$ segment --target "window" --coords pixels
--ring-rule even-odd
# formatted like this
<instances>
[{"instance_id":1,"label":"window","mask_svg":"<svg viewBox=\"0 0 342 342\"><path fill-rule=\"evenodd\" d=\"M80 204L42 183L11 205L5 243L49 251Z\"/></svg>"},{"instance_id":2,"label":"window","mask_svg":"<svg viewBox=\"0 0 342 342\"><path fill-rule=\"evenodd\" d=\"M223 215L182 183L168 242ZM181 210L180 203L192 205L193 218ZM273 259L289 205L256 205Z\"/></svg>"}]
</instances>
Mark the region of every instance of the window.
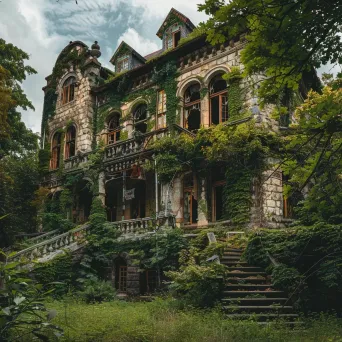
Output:
<instances>
[{"instance_id":1,"label":"window","mask_svg":"<svg viewBox=\"0 0 342 342\"><path fill-rule=\"evenodd\" d=\"M60 158L61 146L62 134L58 132L54 135L52 142L52 153L51 168L53 169L57 169L60 165Z\"/></svg>"},{"instance_id":2,"label":"window","mask_svg":"<svg viewBox=\"0 0 342 342\"><path fill-rule=\"evenodd\" d=\"M200 84L194 84L189 86L186 91L184 97L184 127L191 131L195 131L199 129L201 124L201 109L200 88Z\"/></svg>"},{"instance_id":3,"label":"window","mask_svg":"<svg viewBox=\"0 0 342 342\"><path fill-rule=\"evenodd\" d=\"M66 134L66 145L65 158L67 159L71 157L75 156L76 148L76 129L73 125L69 127Z\"/></svg>"},{"instance_id":4,"label":"window","mask_svg":"<svg viewBox=\"0 0 342 342\"><path fill-rule=\"evenodd\" d=\"M162 90L158 92L158 114L162 114L162 113L166 112L166 94L164 90Z\"/></svg>"},{"instance_id":5,"label":"window","mask_svg":"<svg viewBox=\"0 0 342 342\"><path fill-rule=\"evenodd\" d=\"M181 38L181 31L176 31L178 32L174 32L173 35L173 47L177 47Z\"/></svg>"},{"instance_id":6,"label":"window","mask_svg":"<svg viewBox=\"0 0 342 342\"><path fill-rule=\"evenodd\" d=\"M120 117L119 113L115 113L110 119L108 123L108 129L107 140L108 144L113 144L120 140Z\"/></svg>"},{"instance_id":7,"label":"window","mask_svg":"<svg viewBox=\"0 0 342 342\"><path fill-rule=\"evenodd\" d=\"M128 70L129 68L129 56L125 55L127 56L120 57L118 60L117 65L117 72L121 72L125 70Z\"/></svg>"},{"instance_id":8,"label":"window","mask_svg":"<svg viewBox=\"0 0 342 342\"><path fill-rule=\"evenodd\" d=\"M126 292L127 288L127 266L119 266L119 280L118 285L119 283L118 290L122 292Z\"/></svg>"},{"instance_id":9,"label":"window","mask_svg":"<svg viewBox=\"0 0 342 342\"><path fill-rule=\"evenodd\" d=\"M215 77L211 82L209 87L210 99L210 112L211 124L214 125L227 121L229 116L227 86L226 81L222 79L222 75L220 75Z\"/></svg>"},{"instance_id":10,"label":"window","mask_svg":"<svg viewBox=\"0 0 342 342\"><path fill-rule=\"evenodd\" d=\"M75 86L76 81L75 77L70 77L64 82L62 92L62 104L65 104L74 100Z\"/></svg>"},{"instance_id":11,"label":"window","mask_svg":"<svg viewBox=\"0 0 342 342\"><path fill-rule=\"evenodd\" d=\"M183 216L185 225L190 224L197 224L198 216L198 206L196 190L195 183L196 185L195 180L192 173L191 173L184 176L183 184L184 186L184 212Z\"/></svg>"},{"instance_id":12,"label":"window","mask_svg":"<svg viewBox=\"0 0 342 342\"><path fill-rule=\"evenodd\" d=\"M147 129L147 104L141 104L137 106L133 112L133 115L134 129L142 133L146 133Z\"/></svg>"}]
</instances>

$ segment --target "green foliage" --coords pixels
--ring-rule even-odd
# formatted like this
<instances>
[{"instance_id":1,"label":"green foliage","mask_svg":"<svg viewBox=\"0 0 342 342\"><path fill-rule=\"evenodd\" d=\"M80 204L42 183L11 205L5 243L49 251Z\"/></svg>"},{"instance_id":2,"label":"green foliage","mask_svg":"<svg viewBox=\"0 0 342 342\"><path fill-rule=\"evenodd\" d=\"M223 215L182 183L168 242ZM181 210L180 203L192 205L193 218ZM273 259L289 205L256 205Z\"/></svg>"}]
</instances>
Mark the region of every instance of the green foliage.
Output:
<instances>
[{"instance_id":1,"label":"green foliage","mask_svg":"<svg viewBox=\"0 0 342 342\"><path fill-rule=\"evenodd\" d=\"M100 199L101 198L95 197L92 202L90 215L89 217L89 221L92 228L96 231L97 229L101 229L103 224L107 222L107 217L105 209Z\"/></svg>"},{"instance_id":2,"label":"green foliage","mask_svg":"<svg viewBox=\"0 0 342 342\"><path fill-rule=\"evenodd\" d=\"M294 196L305 188L309 189L308 196L300 204L297 214L305 224L312 224L318 221L324 221L338 224L342 222L341 208L342 204L342 195L341 191L342 181L342 162L341 158L342 138L342 119L340 113L340 109L342 105L342 89L338 78L331 81L330 85L324 87L322 93L309 92L308 97L302 105L296 109L295 115L296 123L292 125L289 133L285 138L286 145L285 158L282 167L285 173L289 178L286 195Z\"/></svg>"},{"instance_id":3,"label":"green foliage","mask_svg":"<svg viewBox=\"0 0 342 342\"><path fill-rule=\"evenodd\" d=\"M79 293L84 299L86 303L100 303L113 300L115 297L116 292L112 285L112 283L108 281L91 279L85 282L83 291Z\"/></svg>"},{"instance_id":4,"label":"green foliage","mask_svg":"<svg viewBox=\"0 0 342 342\"><path fill-rule=\"evenodd\" d=\"M80 302L73 302L67 301L59 302L55 301L47 304L56 308L58 315L55 320L65 331L65 341L70 342L100 341L107 342L113 341L118 342L148 341L169 342L195 342L199 341L208 342L226 342L237 341L241 342L258 341L278 342L283 341L295 342L330 341L339 341L342 331L341 319L333 315L323 315L308 319L300 318L304 323L305 331L295 329L282 322L269 322L267 327L252 320L230 320L217 310L195 310L191 309L179 310L175 307L176 302L171 299L158 299L152 302L133 302L116 301L108 303L90 305Z\"/></svg>"},{"instance_id":5,"label":"green foliage","mask_svg":"<svg viewBox=\"0 0 342 342\"><path fill-rule=\"evenodd\" d=\"M7 215L1 222L0 227L0 246L8 246L14 242L14 236L21 232L31 233L36 231L36 226L37 212L36 208L33 204L35 197L35 192L38 188L39 181L38 164L37 155L31 154L24 156L8 156L0 160L0 216Z\"/></svg>"},{"instance_id":6,"label":"green foliage","mask_svg":"<svg viewBox=\"0 0 342 342\"><path fill-rule=\"evenodd\" d=\"M269 269L272 273L274 283L281 289L286 290L291 294L296 290L294 298L298 299L298 304L306 311L318 311L335 309L339 312L341 308L342 261L341 250L341 226L318 223L313 226L300 226L285 230L262 230L252 235L245 252L245 257L250 264L257 265ZM269 253L280 265L273 268L267 255Z\"/></svg>"},{"instance_id":7,"label":"green foliage","mask_svg":"<svg viewBox=\"0 0 342 342\"><path fill-rule=\"evenodd\" d=\"M237 67L232 67L231 72L230 72L222 77L227 81L228 88L229 106L229 120L232 121L241 118L240 112L242 108L243 101L243 97L242 90L240 87L240 83L242 76L240 69Z\"/></svg>"},{"instance_id":8,"label":"green foliage","mask_svg":"<svg viewBox=\"0 0 342 342\"><path fill-rule=\"evenodd\" d=\"M69 252L64 254L56 257L52 260L47 262L41 263L36 264L33 271L33 275L37 282L49 288L53 288L54 292L51 294L55 297L59 297L63 295L68 291L68 287L72 284L73 273L72 256ZM55 284L54 282L59 282Z\"/></svg>"},{"instance_id":9,"label":"green foliage","mask_svg":"<svg viewBox=\"0 0 342 342\"><path fill-rule=\"evenodd\" d=\"M40 175L44 175L45 174L49 171L49 167L51 158L51 151L50 144L46 144L45 148L38 151L38 161L39 165L38 166Z\"/></svg>"},{"instance_id":10,"label":"green foliage","mask_svg":"<svg viewBox=\"0 0 342 342\"><path fill-rule=\"evenodd\" d=\"M48 310L43 303L43 298L54 290L47 290L41 284L37 284L28 277L24 267L17 262L9 262L6 255L0 250L2 257L5 257L5 261L0 263L0 278L3 282L0 291L0 341L4 341L24 340L29 333L36 340L48 341L48 335L58 337L62 335L62 330L57 326L50 323L50 320L56 316L56 312L52 310Z\"/></svg>"}]
</instances>

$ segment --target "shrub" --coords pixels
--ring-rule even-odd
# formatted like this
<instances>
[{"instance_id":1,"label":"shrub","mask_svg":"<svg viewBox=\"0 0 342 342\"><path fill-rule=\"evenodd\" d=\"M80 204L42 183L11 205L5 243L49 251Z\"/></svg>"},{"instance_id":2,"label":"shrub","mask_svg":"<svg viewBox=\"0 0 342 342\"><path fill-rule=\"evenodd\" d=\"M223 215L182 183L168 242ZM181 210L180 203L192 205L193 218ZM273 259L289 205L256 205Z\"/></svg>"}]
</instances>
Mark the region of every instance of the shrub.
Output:
<instances>
[{"instance_id":1,"label":"shrub","mask_svg":"<svg viewBox=\"0 0 342 342\"><path fill-rule=\"evenodd\" d=\"M102 280L94 279L90 280L88 280L84 285L84 289L80 294L82 298L84 298L85 302L88 303L93 303L97 302L99 303L112 300L115 298L116 292L111 283L112 282Z\"/></svg>"}]
</instances>

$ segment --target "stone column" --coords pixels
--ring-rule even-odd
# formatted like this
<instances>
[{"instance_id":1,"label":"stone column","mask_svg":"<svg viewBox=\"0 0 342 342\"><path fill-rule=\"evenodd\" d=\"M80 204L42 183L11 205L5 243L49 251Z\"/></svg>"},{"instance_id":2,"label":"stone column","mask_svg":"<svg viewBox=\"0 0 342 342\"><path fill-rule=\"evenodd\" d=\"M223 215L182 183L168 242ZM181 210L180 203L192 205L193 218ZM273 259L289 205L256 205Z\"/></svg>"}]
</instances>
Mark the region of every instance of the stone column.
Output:
<instances>
[{"instance_id":1,"label":"stone column","mask_svg":"<svg viewBox=\"0 0 342 342\"><path fill-rule=\"evenodd\" d=\"M105 205L106 192L105 187L105 175L104 171L103 171L99 173L99 180L98 178L99 186L99 190L98 195L101 200L102 204Z\"/></svg>"},{"instance_id":2,"label":"stone column","mask_svg":"<svg viewBox=\"0 0 342 342\"><path fill-rule=\"evenodd\" d=\"M198 184L198 226L204 226L208 224L208 207L207 198L206 183L206 179L204 178L200 178L200 176L197 180Z\"/></svg>"},{"instance_id":3,"label":"stone column","mask_svg":"<svg viewBox=\"0 0 342 342\"><path fill-rule=\"evenodd\" d=\"M179 224L183 222L183 195L182 178L179 177L174 180L173 184L172 195L171 202L172 200L172 211L175 216L176 214L176 223Z\"/></svg>"},{"instance_id":4,"label":"stone column","mask_svg":"<svg viewBox=\"0 0 342 342\"><path fill-rule=\"evenodd\" d=\"M201 125L207 128L210 126L210 113L209 109L210 107L209 92L207 92L207 93L201 101Z\"/></svg>"}]
</instances>

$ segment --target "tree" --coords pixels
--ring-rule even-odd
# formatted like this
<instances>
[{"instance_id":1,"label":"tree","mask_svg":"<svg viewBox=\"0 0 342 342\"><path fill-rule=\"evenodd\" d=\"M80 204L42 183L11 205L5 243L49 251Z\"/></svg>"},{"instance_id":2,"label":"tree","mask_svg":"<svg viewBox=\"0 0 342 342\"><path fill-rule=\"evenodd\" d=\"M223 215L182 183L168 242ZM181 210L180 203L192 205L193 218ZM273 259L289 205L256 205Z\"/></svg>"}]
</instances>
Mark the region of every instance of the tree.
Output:
<instances>
[{"instance_id":1,"label":"tree","mask_svg":"<svg viewBox=\"0 0 342 342\"><path fill-rule=\"evenodd\" d=\"M0 38L0 121L1 125L0 132L0 158L9 154L22 154L37 149L37 136L31 130L27 129L25 125L21 120L21 115L16 109L20 107L25 110L28 108L34 109L33 105L28 99L21 87L21 83L25 80L27 75L34 74L37 72L31 67L24 64L29 58L28 54L11 44Z\"/></svg>"},{"instance_id":2,"label":"tree","mask_svg":"<svg viewBox=\"0 0 342 342\"><path fill-rule=\"evenodd\" d=\"M266 102L273 102L285 88L297 90L302 79L307 79L308 90L319 86L312 74L313 68L317 68L329 62L334 63L342 63L342 43L340 34L342 18L342 3L333 1L307 0L233 0L228 2L219 0L206 0L204 5L199 5L199 9L212 17L202 26L206 29L209 41L213 44L223 42L228 39L233 39L242 33L246 33L247 44L243 51L241 56L245 69L245 74L250 76L261 72L267 77L261 84L259 91L260 98Z\"/></svg>"}]
</instances>

